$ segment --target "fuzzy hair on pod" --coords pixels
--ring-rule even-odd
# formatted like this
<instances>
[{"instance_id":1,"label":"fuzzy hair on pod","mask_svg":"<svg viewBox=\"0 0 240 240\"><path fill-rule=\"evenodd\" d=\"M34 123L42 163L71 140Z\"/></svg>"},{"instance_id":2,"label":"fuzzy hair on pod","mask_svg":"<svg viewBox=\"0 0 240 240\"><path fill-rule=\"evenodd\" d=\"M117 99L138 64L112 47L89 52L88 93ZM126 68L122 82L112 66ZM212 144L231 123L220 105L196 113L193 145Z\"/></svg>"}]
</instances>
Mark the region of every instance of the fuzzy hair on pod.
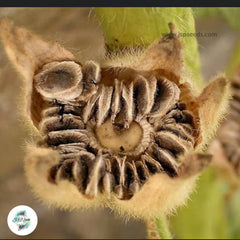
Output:
<instances>
[{"instance_id":1,"label":"fuzzy hair on pod","mask_svg":"<svg viewBox=\"0 0 240 240\"><path fill-rule=\"evenodd\" d=\"M25 82L25 113L30 125L38 131L40 137L26 147L26 155L24 163L27 180L36 196L48 205L68 209L108 206L124 217L149 218L172 213L177 207L185 203L194 188L196 180L201 172L211 161L211 155L203 153L205 145L209 142L226 110L229 93L229 84L226 78L221 75L207 86L198 97L191 84L193 80L188 78L184 70L184 48L181 41L177 36L175 27L169 23L170 33L163 38L155 42L142 52L129 51L120 56L113 57L100 64L93 61L82 62L76 61L74 55L55 42L48 42L23 28L14 26L11 21L4 19L1 23L1 37L9 58L22 75Z\"/></svg>"}]
</instances>

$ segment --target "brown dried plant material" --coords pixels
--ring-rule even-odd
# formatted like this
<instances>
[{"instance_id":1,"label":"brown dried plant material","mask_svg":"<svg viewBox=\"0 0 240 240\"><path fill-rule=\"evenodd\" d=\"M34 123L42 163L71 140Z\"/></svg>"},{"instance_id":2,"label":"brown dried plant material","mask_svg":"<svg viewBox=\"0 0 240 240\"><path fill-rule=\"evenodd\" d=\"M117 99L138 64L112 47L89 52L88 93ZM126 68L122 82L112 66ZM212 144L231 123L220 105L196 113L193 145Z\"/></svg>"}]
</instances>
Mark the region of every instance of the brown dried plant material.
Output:
<instances>
[{"instance_id":1,"label":"brown dried plant material","mask_svg":"<svg viewBox=\"0 0 240 240\"><path fill-rule=\"evenodd\" d=\"M218 132L218 138L219 144L222 148L224 162L229 163L229 166L235 174L239 177L240 175L240 66L233 77L232 76L231 82L232 98L230 102L230 107L229 112L224 122Z\"/></svg>"},{"instance_id":2,"label":"brown dried plant material","mask_svg":"<svg viewBox=\"0 0 240 240\"><path fill-rule=\"evenodd\" d=\"M209 147L208 152L213 155L212 161L212 165L217 171L218 175L228 183L229 187L229 189L226 195L226 199L229 200L240 186L239 176L236 174L236 170L233 166L229 160L221 143L217 137L211 144ZM220 130L221 132L221 128L220 126Z\"/></svg>"},{"instance_id":3,"label":"brown dried plant material","mask_svg":"<svg viewBox=\"0 0 240 240\"><path fill-rule=\"evenodd\" d=\"M140 59L138 54L132 63L122 61L118 62L113 61L108 65L91 61L80 63L75 60L72 54L55 43L46 42L25 29L13 26L11 22L4 19L1 23L1 35L9 57L24 76L26 84L26 115L41 136L41 140L28 146L25 162L26 176L35 193L47 204L70 209L94 206L103 204L115 209L121 214L139 217L153 217L173 211L176 207L184 203L189 195L200 172L209 163L211 156L201 153L209 137L216 129L209 127L209 121L217 123L224 109L226 98L221 97L228 94L228 81L222 76L209 84L199 96L195 96L195 90L191 86L191 82L186 76L183 65L183 45L174 33L174 26L170 24L170 34L148 47ZM222 107L216 108L219 103Z\"/></svg>"}]
</instances>

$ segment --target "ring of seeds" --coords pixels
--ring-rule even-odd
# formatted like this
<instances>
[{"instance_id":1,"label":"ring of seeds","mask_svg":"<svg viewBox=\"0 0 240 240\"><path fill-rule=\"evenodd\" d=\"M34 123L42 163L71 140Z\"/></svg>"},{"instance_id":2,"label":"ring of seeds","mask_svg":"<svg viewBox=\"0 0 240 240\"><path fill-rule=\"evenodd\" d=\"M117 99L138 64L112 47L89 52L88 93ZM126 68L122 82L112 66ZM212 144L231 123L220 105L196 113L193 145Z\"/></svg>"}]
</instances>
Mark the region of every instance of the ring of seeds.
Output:
<instances>
[{"instance_id":1,"label":"ring of seeds","mask_svg":"<svg viewBox=\"0 0 240 240\"><path fill-rule=\"evenodd\" d=\"M34 77L34 88L44 103L37 125L44 137L44 145L57 150L61 157L60 162L49 170L49 181L56 184L63 179L68 180L75 184L81 193L88 198L92 198L102 193L113 194L120 199L125 200L130 199L143 185L151 175L164 172L172 177L178 175L178 169L179 165L178 156L192 150L196 141L196 125L193 114L180 99L180 89L176 84L165 77L159 77L152 73L126 68L115 67L101 68L97 63L90 61L82 65L72 61L47 63Z\"/></svg>"}]
</instances>

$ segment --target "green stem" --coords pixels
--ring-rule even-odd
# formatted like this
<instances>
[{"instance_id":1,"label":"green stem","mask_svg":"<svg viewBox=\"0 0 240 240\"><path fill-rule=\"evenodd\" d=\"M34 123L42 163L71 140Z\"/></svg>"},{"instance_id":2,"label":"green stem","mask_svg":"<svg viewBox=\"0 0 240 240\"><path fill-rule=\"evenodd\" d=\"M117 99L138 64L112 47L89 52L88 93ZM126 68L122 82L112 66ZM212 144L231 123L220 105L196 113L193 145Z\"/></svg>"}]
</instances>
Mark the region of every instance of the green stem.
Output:
<instances>
[{"instance_id":1,"label":"green stem","mask_svg":"<svg viewBox=\"0 0 240 240\"><path fill-rule=\"evenodd\" d=\"M188 74L191 79L193 84L196 88L201 89L203 85L203 83L200 72L200 63L197 42L196 38L190 34L195 32L195 24L191 8L176 8L172 7L168 8L162 8L157 7L153 8L94 8L104 34L106 45L111 49L115 49L125 47L134 47L138 46L145 47L149 45L154 41L163 37L164 34L169 33L168 23L170 22L174 24L181 35L183 43L185 47L185 63ZM186 36L183 34L189 34Z\"/></svg>"},{"instance_id":2,"label":"green stem","mask_svg":"<svg viewBox=\"0 0 240 240\"><path fill-rule=\"evenodd\" d=\"M159 218L155 220L157 227L160 238L161 239L172 239L172 237L169 229L168 222L166 218L167 217L161 217L163 218Z\"/></svg>"},{"instance_id":3,"label":"green stem","mask_svg":"<svg viewBox=\"0 0 240 240\"><path fill-rule=\"evenodd\" d=\"M146 225L148 237L148 239L172 239L172 237L169 228L167 220L165 216L163 217L152 220L152 219L146 221Z\"/></svg>"}]
</instances>

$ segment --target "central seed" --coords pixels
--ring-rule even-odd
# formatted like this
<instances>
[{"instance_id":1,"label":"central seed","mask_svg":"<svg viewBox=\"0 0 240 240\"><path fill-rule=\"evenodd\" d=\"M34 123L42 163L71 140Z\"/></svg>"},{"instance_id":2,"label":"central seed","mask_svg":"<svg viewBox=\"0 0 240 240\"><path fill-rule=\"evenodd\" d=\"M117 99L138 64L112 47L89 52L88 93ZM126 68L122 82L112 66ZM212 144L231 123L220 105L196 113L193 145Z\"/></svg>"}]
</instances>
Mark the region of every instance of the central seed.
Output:
<instances>
[{"instance_id":1,"label":"central seed","mask_svg":"<svg viewBox=\"0 0 240 240\"><path fill-rule=\"evenodd\" d=\"M107 120L107 121L96 129L96 135L98 139L98 140L103 147L110 149L117 152L126 152L134 150L140 143L143 135L143 131L141 127L138 123L134 122L131 123L128 129L120 129L113 125L110 119Z\"/></svg>"}]
</instances>

